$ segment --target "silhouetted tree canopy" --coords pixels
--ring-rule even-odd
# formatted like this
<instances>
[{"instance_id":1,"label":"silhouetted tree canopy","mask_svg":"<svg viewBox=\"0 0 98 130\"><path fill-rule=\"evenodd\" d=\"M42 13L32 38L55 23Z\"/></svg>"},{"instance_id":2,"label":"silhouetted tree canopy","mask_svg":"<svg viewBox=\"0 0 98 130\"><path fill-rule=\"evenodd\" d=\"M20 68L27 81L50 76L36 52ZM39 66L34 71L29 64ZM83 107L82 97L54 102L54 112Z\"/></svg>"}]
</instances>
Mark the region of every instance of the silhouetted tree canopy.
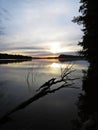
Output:
<instances>
[{"instance_id":1,"label":"silhouetted tree canopy","mask_svg":"<svg viewBox=\"0 0 98 130\"><path fill-rule=\"evenodd\" d=\"M98 130L98 101L95 99L98 99L98 46L97 48L98 40L98 3L97 1L89 0L82 0L80 1L81 5L79 11L83 15L76 17L74 17L73 22L74 22L80 25L81 23L83 26L83 30L82 28L83 33L84 33L82 38L82 42L79 42L79 46L80 44L83 48L82 52L79 52L87 58L90 64L88 69L86 73L86 71L84 71L83 84L82 88L85 93L81 93L79 97L79 102L77 103L79 111L78 113L80 120L74 121L74 124L77 124L75 130L79 130L80 127L81 129L82 130L86 129L93 130Z\"/></svg>"},{"instance_id":2,"label":"silhouetted tree canopy","mask_svg":"<svg viewBox=\"0 0 98 130\"><path fill-rule=\"evenodd\" d=\"M97 61L98 53L98 46L97 48L98 40L98 3L97 1L89 0L80 0L81 5L79 9L79 13L80 11L82 15L77 17L74 17L73 22L74 22L80 25L81 24L83 25L83 29L82 30L84 34L82 38L82 42L79 42L79 46L80 44L83 48L82 52L79 53L83 54L90 62L95 62Z\"/></svg>"},{"instance_id":3,"label":"silhouetted tree canopy","mask_svg":"<svg viewBox=\"0 0 98 130\"><path fill-rule=\"evenodd\" d=\"M27 59L31 59L33 58L29 56L17 55L5 54L1 54L0 52L0 60L3 59L18 59L16 60L21 59L25 59L23 60Z\"/></svg>"}]
</instances>

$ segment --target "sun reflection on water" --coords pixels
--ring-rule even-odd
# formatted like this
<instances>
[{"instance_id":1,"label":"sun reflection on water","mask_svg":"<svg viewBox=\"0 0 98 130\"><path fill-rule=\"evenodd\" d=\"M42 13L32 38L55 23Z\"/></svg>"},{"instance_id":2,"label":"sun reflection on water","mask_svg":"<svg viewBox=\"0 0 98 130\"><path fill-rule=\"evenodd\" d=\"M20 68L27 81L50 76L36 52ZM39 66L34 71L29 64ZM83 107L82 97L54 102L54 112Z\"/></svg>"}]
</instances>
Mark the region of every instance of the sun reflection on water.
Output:
<instances>
[{"instance_id":1,"label":"sun reflection on water","mask_svg":"<svg viewBox=\"0 0 98 130\"><path fill-rule=\"evenodd\" d=\"M53 68L60 68L61 66L61 64L57 63L52 63L51 66Z\"/></svg>"},{"instance_id":2,"label":"sun reflection on water","mask_svg":"<svg viewBox=\"0 0 98 130\"><path fill-rule=\"evenodd\" d=\"M69 65L66 63L67 64L57 63L53 62L51 65L51 68L65 68Z\"/></svg>"},{"instance_id":3,"label":"sun reflection on water","mask_svg":"<svg viewBox=\"0 0 98 130\"><path fill-rule=\"evenodd\" d=\"M48 73L55 74L58 76L60 75L62 70L66 68L68 65L69 64L64 64L57 62L59 63L56 62L52 62L54 63L51 63L49 68L51 69L48 71Z\"/></svg>"}]
</instances>

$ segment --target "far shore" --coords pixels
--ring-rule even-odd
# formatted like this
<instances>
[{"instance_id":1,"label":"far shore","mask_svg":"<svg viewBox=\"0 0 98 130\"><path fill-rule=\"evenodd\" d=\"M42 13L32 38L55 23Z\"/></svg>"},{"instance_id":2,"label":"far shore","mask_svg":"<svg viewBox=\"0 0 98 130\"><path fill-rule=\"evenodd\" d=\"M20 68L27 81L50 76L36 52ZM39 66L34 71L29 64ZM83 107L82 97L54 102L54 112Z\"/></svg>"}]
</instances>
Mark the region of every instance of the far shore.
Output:
<instances>
[{"instance_id":1,"label":"far shore","mask_svg":"<svg viewBox=\"0 0 98 130\"><path fill-rule=\"evenodd\" d=\"M46 57L40 57L42 56L34 57L29 56L15 55L1 54L0 55L0 64L9 63L14 63L15 62L16 63L17 62L30 61L34 59L51 59L49 60L54 59L56 59L60 61L61 62L67 61L80 60L84 60L84 57L80 56L76 55L78 56L70 55L66 55L62 54L56 57L51 57L53 56L48 57L50 56Z\"/></svg>"}]
</instances>

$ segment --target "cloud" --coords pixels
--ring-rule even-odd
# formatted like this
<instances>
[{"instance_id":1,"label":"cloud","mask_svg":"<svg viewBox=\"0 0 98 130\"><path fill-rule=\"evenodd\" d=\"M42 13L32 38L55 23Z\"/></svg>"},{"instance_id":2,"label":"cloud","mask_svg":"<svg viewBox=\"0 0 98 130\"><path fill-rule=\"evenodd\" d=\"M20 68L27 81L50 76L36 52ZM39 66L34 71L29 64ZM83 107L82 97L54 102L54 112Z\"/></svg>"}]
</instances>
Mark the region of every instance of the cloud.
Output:
<instances>
[{"instance_id":1,"label":"cloud","mask_svg":"<svg viewBox=\"0 0 98 130\"><path fill-rule=\"evenodd\" d=\"M0 41L2 44L0 47L1 49L16 48L19 50L19 48L28 48L29 50L28 46L32 48L32 46L38 49L38 47L44 50L45 47L47 49L49 46L49 44L53 44L53 42L61 42L59 43L63 45L61 46L70 46L71 44L75 44L76 46L77 42L81 39L82 32L81 34L80 27L77 25L71 22L73 16L78 14L77 7L78 9L78 1L76 0L32 0L8 0L1 1L2 5L3 8L4 6L4 1L7 3L6 4L5 6L10 13L10 9L11 10L11 14L13 17L13 19L8 23L4 23L6 27L6 34L0 37Z\"/></svg>"}]
</instances>

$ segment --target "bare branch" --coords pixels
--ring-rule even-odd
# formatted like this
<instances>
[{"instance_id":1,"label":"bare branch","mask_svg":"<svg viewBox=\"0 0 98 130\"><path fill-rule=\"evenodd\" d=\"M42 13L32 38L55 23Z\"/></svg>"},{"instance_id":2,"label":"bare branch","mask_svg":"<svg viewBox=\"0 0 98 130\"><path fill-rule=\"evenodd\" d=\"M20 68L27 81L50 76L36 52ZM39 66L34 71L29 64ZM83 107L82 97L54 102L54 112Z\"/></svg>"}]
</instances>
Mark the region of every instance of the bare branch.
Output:
<instances>
[{"instance_id":1,"label":"bare branch","mask_svg":"<svg viewBox=\"0 0 98 130\"><path fill-rule=\"evenodd\" d=\"M80 89L77 87L73 86L73 82L70 82L79 78L69 78L69 75L73 72L75 71L70 69L72 68L72 66L68 67L68 65L66 69L63 69L65 70L61 73L63 73L61 78L59 79L53 78L44 83L40 88L36 90L37 92L36 94L27 100L23 102L7 113L0 119L0 122L1 124L4 123L9 120L10 117L9 116L13 113L26 107L30 104L46 95L50 93L53 93L63 88L71 88ZM63 83L62 85L56 88L52 88L52 85L54 85L58 83ZM28 72L27 79L28 81L29 75L29 74Z\"/></svg>"}]
</instances>

